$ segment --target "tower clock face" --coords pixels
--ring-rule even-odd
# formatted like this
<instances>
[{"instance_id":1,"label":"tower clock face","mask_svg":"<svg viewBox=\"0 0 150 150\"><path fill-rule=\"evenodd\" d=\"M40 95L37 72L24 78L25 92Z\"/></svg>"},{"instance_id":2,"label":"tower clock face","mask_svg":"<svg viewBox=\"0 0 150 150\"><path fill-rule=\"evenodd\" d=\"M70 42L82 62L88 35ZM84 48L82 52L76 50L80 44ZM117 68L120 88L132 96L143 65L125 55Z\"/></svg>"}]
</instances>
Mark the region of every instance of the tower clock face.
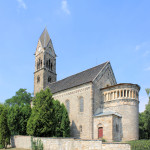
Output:
<instances>
[{"instance_id":1,"label":"tower clock face","mask_svg":"<svg viewBox=\"0 0 150 150\"><path fill-rule=\"evenodd\" d=\"M38 49L39 53L41 51L41 47L39 47Z\"/></svg>"}]
</instances>

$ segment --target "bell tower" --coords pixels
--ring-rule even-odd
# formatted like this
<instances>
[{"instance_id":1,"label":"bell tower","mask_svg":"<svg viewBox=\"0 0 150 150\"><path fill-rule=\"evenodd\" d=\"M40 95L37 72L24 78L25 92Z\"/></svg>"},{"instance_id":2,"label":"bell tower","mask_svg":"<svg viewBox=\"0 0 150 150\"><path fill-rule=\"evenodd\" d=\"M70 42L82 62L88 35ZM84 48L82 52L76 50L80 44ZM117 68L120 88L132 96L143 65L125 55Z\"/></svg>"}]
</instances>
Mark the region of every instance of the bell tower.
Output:
<instances>
[{"instance_id":1,"label":"bell tower","mask_svg":"<svg viewBox=\"0 0 150 150\"><path fill-rule=\"evenodd\" d=\"M53 46L52 42L48 33L47 29L45 28L40 37L38 41L38 42L35 54L35 64L34 81L34 95L42 89L46 88L47 87L49 83L56 82L57 75L56 72L56 55Z\"/></svg>"}]
</instances>

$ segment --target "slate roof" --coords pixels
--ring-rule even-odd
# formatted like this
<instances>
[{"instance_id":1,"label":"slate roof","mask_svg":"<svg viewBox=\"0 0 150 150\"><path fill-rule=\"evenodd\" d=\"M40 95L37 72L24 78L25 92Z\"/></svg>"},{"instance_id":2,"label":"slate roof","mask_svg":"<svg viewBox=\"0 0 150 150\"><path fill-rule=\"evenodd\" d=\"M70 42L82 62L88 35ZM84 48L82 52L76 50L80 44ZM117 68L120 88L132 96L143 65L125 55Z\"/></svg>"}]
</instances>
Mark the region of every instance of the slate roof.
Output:
<instances>
[{"instance_id":1,"label":"slate roof","mask_svg":"<svg viewBox=\"0 0 150 150\"><path fill-rule=\"evenodd\" d=\"M48 44L51 40L47 30L47 28L45 28L40 37L40 40L43 48L47 47Z\"/></svg>"},{"instance_id":2,"label":"slate roof","mask_svg":"<svg viewBox=\"0 0 150 150\"><path fill-rule=\"evenodd\" d=\"M111 115L115 115L121 117L123 117L121 115L117 113L112 111L107 111L109 112L104 112L94 115L95 117L106 116Z\"/></svg>"},{"instance_id":3,"label":"slate roof","mask_svg":"<svg viewBox=\"0 0 150 150\"><path fill-rule=\"evenodd\" d=\"M68 77L64 79L60 80L56 82L54 82L49 84L49 87L52 93L56 93L70 88L74 87L90 82L94 80L94 79L103 68L108 62L106 62L104 63L99 65L84 71Z\"/></svg>"}]
</instances>

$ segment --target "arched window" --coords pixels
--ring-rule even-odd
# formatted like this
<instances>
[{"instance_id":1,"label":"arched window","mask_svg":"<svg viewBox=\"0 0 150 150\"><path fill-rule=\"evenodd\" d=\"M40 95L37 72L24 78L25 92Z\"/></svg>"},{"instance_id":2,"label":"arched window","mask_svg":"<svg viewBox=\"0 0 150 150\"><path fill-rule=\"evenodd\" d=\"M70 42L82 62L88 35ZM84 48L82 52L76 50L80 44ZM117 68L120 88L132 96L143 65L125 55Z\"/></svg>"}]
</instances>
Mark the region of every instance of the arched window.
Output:
<instances>
[{"instance_id":1,"label":"arched window","mask_svg":"<svg viewBox=\"0 0 150 150\"><path fill-rule=\"evenodd\" d=\"M41 61L41 69L42 67L42 59Z\"/></svg>"},{"instance_id":2,"label":"arched window","mask_svg":"<svg viewBox=\"0 0 150 150\"><path fill-rule=\"evenodd\" d=\"M51 69L53 72L53 64L51 62Z\"/></svg>"},{"instance_id":3,"label":"arched window","mask_svg":"<svg viewBox=\"0 0 150 150\"><path fill-rule=\"evenodd\" d=\"M127 97L129 97L129 90L127 90Z\"/></svg>"},{"instance_id":4,"label":"arched window","mask_svg":"<svg viewBox=\"0 0 150 150\"><path fill-rule=\"evenodd\" d=\"M46 68L48 68L48 59L46 62Z\"/></svg>"},{"instance_id":5,"label":"arched window","mask_svg":"<svg viewBox=\"0 0 150 150\"><path fill-rule=\"evenodd\" d=\"M136 92L136 97L138 100L138 92Z\"/></svg>"},{"instance_id":6,"label":"arched window","mask_svg":"<svg viewBox=\"0 0 150 150\"><path fill-rule=\"evenodd\" d=\"M66 102L66 108L69 114L70 112L70 104L69 100L66 100L65 104Z\"/></svg>"},{"instance_id":7,"label":"arched window","mask_svg":"<svg viewBox=\"0 0 150 150\"><path fill-rule=\"evenodd\" d=\"M41 59L39 57L38 64L38 69L42 68L41 67Z\"/></svg>"},{"instance_id":8,"label":"arched window","mask_svg":"<svg viewBox=\"0 0 150 150\"><path fill-rule=\"evenodd\" d=\"M84 101L83 97L80 97L79 101L80 105L80 112L83 112L84 110Z\"/></svg>"},{"instance_id":9,"label":"arched window","mask_svg":"<svg viewBox=\"0 0 150 150\"><path fill-rule=\"evenodd\" d=\"M48 64L48 66L50 70L50 66L51 62L50 64L50 58Z\"/></svg>"},{"instance_id":10,"label":"arched window","mask_svg":"<svg viewBox=\"0 0 150 150\"><path fill-rule=\"evenodd\" d=\"M40 76L37 76L37 83L41 82L40 81Z\"/></svg>"},{"instance_id":11,"label":"arched window","mask_svg":"<svg viewBox=\"0 0 150 150\"><path fill-rule=\"evenodd\" d=\"M123 97L123 91L121 89L121 97Z\"/></svg>"},{"instance_id":12,"label":"arched window","mask_svg":"<svg viewBox=\"0 0 150 150\"><path fill-rule=\"evenodd\" d=\"M120 125L116 124L116 132L119 132L119 126Z\"/></svg>"},{"instance_id":13,"label":"arched window","mask_svg":"<svg viewBox=\"0 0 150 150\"><path fill-rule=\"evenodd\" d=\"M120 94L119 90L118 92L117 90L117 98L119 98Z\"/></svg>"},{"instance_id":14,"label":"arched window","mask_svg":"<svg viewBox=\"0 0 150 150\"><path fill-rule=\"evenodd\" d=\"M124 97L126 97L126 90L124 90Z\"/></svg>"},{"instance_id":15,"label":"arched window","mask_svg":"<svg viewBox=\"0 0 150 150\"><path fill-rule=\"evenodd\" d=\"M51 82L51 77L49 75L48 80L48 82Z\"/></svg>"}]
</instances>

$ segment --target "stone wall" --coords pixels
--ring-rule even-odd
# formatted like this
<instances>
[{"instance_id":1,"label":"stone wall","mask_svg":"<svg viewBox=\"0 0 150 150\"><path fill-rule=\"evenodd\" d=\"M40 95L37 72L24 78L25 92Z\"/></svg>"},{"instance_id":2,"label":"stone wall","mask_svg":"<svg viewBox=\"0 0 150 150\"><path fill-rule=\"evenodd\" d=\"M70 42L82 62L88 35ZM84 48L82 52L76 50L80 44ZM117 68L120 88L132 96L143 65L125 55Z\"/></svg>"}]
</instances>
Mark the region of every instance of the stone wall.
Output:
<instances>
[{"instance_id":1,"label":"stone wall","mask_svg":"<svg viewBox=\"0 0 150 150\"><path fill-rule=\"evenodd\" d=\"M18 148L31 149L31 136L12 136L11 139L11 146L14 147Z\"/></svg>"},{"instance_id":2,"label":"stone wall","mask_svg":"<svg viewBox=\"0 0 150 150\"><path fill-rule=\"evenodd\" d=\"M122 116L122 139L123 141L138 140L139 136L139 114L139 104L138 93L140 89L138 85L134 84L125 83L123 84L124 83L113 86L111 86L100 90L104 93L104 108L107 109L112 110L110 111L116 112Z\"/></svg>"},{"instance_id":3,"label":"stone wall","mask_svg":"<svg viewBox=\"0 0 150 150\"><path fill-rule=\"evenodd\" d=\"M94 120L94 139L98 139L98 128L101 127L103 128L103 138L108 141L113 141L113 136L112 132L113 128L113 116L111 115L109 116L95 117Z\"/></svg>"},{"instance_id":4,"label":"stone wall","mask_svg":"<svg viewBox=\"0 0 150 150\"><path fill-rule=\"evenodd\" d=\"M64 91L56 93L53 95L54 99L58 100L66 106L66 102L70 104L68 104L70 122L71 128L71 136L73 137L87 139L92 139L92 99L92 83L86 83L88 84L81 85ZM83 99L83 112L80 112L80 100L81 96Z\"/></svg>"},{"instance_id":5,"label":"stone wall","mask_svg":"<svg viewBox=\"0 0 150 150\"><path fill-rule=\"evenodd\" d=\"M131 146L129 144L123 143L103 143L102 146L102 150L131 150Z\"/></svg>"},{"instance_id":6,"label":"stone wall","mask_svg":"<svg viewBox=\"0 0 150 150\"><path fill-rule=\"evenodd\" d=\"M130 146L129 144L115 143L103 143L103 145L101 140L84 140L69 138L33 138L33 140L41 139L41 140L43 144L44 150L79 150L91 150L89 149L98 150L130 150ZM15 136L11 138L11 143L12 147L28 149L31 149L31 136Z\"/></svg>"}]
</instances>

